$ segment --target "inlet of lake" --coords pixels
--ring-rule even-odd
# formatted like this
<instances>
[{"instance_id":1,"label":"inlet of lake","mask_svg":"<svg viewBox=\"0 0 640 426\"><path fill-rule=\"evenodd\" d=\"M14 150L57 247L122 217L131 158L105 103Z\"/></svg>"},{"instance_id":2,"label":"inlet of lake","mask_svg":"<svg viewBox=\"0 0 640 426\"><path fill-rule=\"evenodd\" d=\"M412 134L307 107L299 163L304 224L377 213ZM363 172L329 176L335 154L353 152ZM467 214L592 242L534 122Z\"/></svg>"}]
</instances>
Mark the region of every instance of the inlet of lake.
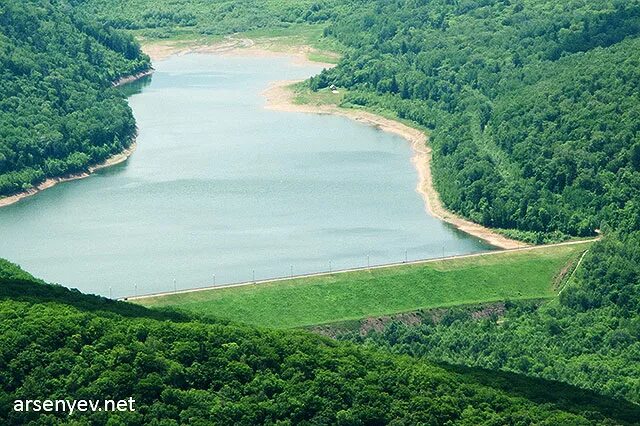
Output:
<instances>
[{"instance_id":1,"label":"inlet of lake","mask_svg":"<svg viewBox=\"0 0 640 426\"><path fill-rule=\"evenodd\" d=\"M394 262L491 250L489 245L428 215L421 197L415 190L418 176L412 164L410 143L400 137L341 116L269 111L261 94L273 81L305 78L320 71L320 67L294 65L289 58L191 54L174 56L154 64L155 75L126 88L139 130L137 150L127 162L102 170L88 178L64 183L0 210L0 255L48 282L55 282L87 292L115 297L198 287L259 279Z\"/></svg>"}]
</instances>

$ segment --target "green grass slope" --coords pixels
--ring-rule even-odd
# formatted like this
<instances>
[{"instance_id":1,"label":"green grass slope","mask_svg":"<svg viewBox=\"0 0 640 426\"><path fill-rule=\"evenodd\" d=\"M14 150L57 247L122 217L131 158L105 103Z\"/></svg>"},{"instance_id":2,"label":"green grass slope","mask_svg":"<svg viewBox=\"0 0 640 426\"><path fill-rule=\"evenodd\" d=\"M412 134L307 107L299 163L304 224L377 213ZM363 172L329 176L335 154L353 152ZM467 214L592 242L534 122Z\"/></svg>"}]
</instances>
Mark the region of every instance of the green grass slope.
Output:
<instances>
[{"instance_id":1,"label":"green grass slope","mask_svg":"<svg viewBox=\"0 0 640 426\"><path fill-rule=\"evenodd\" d=\"M135 302L148 306L175 306L189 311L212 315L245 323L284 328L302 326L410 311L419 309L495 301L553 297L557 294L555 278L590 246L583 244L536 248L526 251L510 252L426 263L360 271L219 289L175 294L139 299Z\"/></svg>"},{"instance_id":2,"label":"green grass slope","mask_svg":"<svg viewBox=\"0 0 640 426\"><path fill-rule=\"evenodd\" d=\"M425 424L551 424L597 425L630 424L639 414L636 406L590 394L577 403L559 393L542 391L547 384L536 384L540 392L517 392L514 396L496 380L443 368L407 357L333 341L301 331L268 330L216 321L195 316L159 319L156 311L123 302L111 301L33 280L11 264L0 262L0 423L4 425L46 424L139 425L216 424L220 425L297 424L320 425L387 424L402 425ZM135 412L77 412L71 416L61 413L21 413L12 410L14 399L124 399L135 398ZM563 387L561 392L575 392L573 388ZM7 290L22 285L22 292ZM46 296L50 292L57 295L55 301Z\"/></svg>"},{"instance_id":3,"label":"green grass slope","mask_svg":"<svg viewBox=\"0 0 640 426\"><path fill-rule=\"evenodd\" d=\"M388 322L385 328L364 336L356 331L348 338L360 343L375 344L392 351L426 358L432 361L509 371L550 380L562 381L611 396L640 403L640 282L640 231L623 236L609 235L590 249L573 278L565 287L559 297L541 305L524 302L513 302L500 316L500 320L494 315L478 318L461 309L450 309L447 318L435 321L425 316L421 324L413 322L410 326L397 322Z\"/></svg>"}]
</instances>

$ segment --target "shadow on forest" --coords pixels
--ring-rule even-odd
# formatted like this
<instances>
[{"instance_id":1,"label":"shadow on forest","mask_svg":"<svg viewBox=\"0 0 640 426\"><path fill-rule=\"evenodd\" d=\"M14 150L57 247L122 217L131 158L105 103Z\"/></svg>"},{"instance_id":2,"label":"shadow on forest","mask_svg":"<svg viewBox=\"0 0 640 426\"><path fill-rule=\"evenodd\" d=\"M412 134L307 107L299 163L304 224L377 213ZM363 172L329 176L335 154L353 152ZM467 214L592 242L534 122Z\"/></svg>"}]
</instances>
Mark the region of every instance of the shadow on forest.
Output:
<instances>
[{"instance_id":1,"label":"shadow on forest","mask_svg":"<svg viewBox=\"0 0 640 426\"><path fill-rule=\"evenodd\" d=\"M139 317L160 320L167 320L179 322L193 321L193 317L174 311L166 309L149 309L139 305L114 300L101 296L85 294L75 289L71 289L58 285L50 284L22 279L0 279L0 300L9 300L33 303L58 303L68 305L83 311L98 312L109 312L126 317Z\"/></svg>"},{"instance_id":2,"label":"shadow on forest","mask_svg":"<svg viewBox=\"0 0 640 426\"><path fill-rule=\"evenodd\" d=\"M625 400L620 400L601 395L595 392L579 388L565 383L530 377L520 374L502 371L489 370L480 368L438 363L440 367L450 372L458 373L470 380L489 387L504 391L511 395L522 397L539 404L552 404L559 409L570 412L583 414L588 411L592 419L596 413L604 413L611 418L626 424L638 424L640 417L640 406Z\"/></svg>"},{"instance_id":3,"label":"shadow on forest","mask_svg":"<svg viewBox=\"0 0 640 426\"><path fill-rule=\"evenodd\" d=\"M551 404L560 410L586 415L595 420L604 419L603 413L615 420L625 424L637 424L640 417L640 406L627 401L614 399L564 383L529 377L520 374L439 363L439 366L447 371L459 374L469 382L473 382L499 390L505 391L509 395L518 396L539 404ZM171 310L149 309L139 305L118 301L95 295L88 295L74 289L69 289L60 285L49 284L36 280L8 278L0 278L0 300L10 300L31 303L57 303L67 305L82 311L106 314L110 313L131 318L145 318L178 322L197 321L224 323L229 322L197 317L189 314Z\"/></svg>"}]
</instances>

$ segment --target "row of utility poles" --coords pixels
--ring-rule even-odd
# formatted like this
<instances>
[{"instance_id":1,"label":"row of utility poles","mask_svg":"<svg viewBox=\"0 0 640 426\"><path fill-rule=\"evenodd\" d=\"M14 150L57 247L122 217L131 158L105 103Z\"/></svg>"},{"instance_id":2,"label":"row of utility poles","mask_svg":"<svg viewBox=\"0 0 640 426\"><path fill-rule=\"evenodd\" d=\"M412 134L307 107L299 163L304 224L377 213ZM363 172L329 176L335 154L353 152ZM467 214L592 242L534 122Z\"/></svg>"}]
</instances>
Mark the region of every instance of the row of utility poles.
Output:
<instances>
[{"instance_id":1,"label":"row of utility poles","mask_svg":"<svg viewBox=\"0 0 640 426\"><path fill-rule=\"evenodd\" d=\"M177 281L174 277L173 282L173 290L176 294L178 292ZM366 255L366 260L367 268L371 268L370 255ZM404 250L404 259L403 263L408 263L408 250ZM333 272L333 267L331 259L329 260L328 265L329 269L328 270L329 274ZM134 284L134 297L138 297L138 288L137 284ZM252 269L252 282L255 283L256 282L255 269ZM293 265L290 265L290 270L289 277L292 278L294 277L293 269ZM216 274L213 274L213 286L216 287ZM442 249L442 258L446 257L445 256L445 248L443 244ZM109 298L112 298L112 288L110 285L109 290Z\"/></svg>"}]
</instances>

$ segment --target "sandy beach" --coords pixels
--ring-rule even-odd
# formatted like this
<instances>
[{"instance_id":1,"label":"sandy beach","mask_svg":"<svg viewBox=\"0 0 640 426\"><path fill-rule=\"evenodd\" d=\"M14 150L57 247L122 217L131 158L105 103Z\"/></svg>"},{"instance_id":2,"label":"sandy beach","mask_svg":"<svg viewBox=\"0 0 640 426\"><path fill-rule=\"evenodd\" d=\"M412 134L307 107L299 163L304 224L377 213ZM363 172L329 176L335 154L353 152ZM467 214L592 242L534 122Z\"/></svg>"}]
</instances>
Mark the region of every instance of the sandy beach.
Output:
<instances>
[{"instance_id":1,"label":"sandy beach","mask_svg":"<svg viewBox=\"0 0 640 426\"><path fill-rule=\"evenodd\" d=\"M308 59L308 54L319 51L309 46L283 46L269 39L261 39L259 43L247 38L238 38L230 36L217 43L185 45L181 43L169 41L161 41L142 44L142 50L154 61L160 61L174 55L183 55L195 53L234 56L269 57L286 57L291 59L293 64L301 66L310 65L321 66L325 68L331 68L336 64L312 61Z\"/></svg>"},{"instance_id":2,"label":"sandy beach","mask_svg":"<svg viewBox=\"0 0 640 426\"><path fill-rule=\"evenodd\" d=\"M124 85L128 83L130 83L142 78L153 74L154 70L153 68L133 75L122 77L112 83L113 86L116 87Z\"/></svg>"}]
</instances>

